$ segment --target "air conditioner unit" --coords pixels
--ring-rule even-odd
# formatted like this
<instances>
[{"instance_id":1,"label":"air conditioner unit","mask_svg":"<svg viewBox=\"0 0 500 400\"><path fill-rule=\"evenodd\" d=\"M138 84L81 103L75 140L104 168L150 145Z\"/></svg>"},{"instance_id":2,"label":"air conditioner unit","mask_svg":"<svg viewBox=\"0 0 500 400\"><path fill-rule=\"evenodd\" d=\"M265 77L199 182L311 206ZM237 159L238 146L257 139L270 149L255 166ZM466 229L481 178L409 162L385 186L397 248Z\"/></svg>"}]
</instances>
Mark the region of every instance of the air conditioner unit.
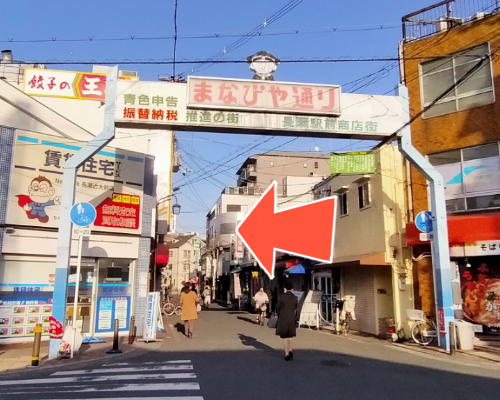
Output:
<instances>
[{"instance_id":1,"label":"air conditioner unit","mask_svg":"<svg viewBox=\"0 0 500 400\"><path fill-rule=\"evenodd\" d=\"M436 32L440 32L445 31L447 30L463 24L464 20L460 18L451 17L449 18L444 17L440 17L437 22L434 23L434 24L436 28Z\"/></svg>"},{"instance_id":2,"label":"air conditioner unit","mask_svg":"<svg viewBox=\"0 0 500 400\"><path fill-rule=\"evenodd\" d=\"M476 12L474 16L471 17L471 20L479 20L484 18L486 14L487 13L481 12Z\"/></svg>"}]
</instances>

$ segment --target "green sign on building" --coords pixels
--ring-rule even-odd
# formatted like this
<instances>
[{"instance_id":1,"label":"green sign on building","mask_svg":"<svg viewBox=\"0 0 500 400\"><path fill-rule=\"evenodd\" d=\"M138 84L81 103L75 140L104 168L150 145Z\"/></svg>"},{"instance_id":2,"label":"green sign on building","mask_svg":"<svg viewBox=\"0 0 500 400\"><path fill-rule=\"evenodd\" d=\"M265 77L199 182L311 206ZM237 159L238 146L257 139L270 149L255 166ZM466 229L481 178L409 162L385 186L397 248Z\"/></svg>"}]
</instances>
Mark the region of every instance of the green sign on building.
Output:
<instances>
[{"instance_id":1,"label":"green sign on building","mask_svg":"<svg viewBox=\"0 0 500 400\"><path fill-rule=\"evenodd\" d=\"M339 154L332 153L330 156L330 174L354 174L375 173L376 167L375 154L370 152L351 152Z\"/></svg>"}]
</instances>

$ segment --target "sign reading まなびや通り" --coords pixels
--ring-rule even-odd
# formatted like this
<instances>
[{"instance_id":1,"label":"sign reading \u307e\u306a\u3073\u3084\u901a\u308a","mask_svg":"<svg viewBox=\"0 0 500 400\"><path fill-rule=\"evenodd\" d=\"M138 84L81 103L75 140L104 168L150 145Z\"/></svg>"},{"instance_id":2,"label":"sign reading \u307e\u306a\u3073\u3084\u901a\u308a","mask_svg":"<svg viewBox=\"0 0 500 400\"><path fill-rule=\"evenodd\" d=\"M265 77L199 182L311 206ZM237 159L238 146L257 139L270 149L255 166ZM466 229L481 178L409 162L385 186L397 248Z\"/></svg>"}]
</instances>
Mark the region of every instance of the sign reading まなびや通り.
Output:
<instances>
[{"instance_id":1,"label":"sign reading \u307e\u306a\u3073\u3084\u901a\u308a","mask_svg":"<svg viewBox=\"0 0 500 400\"><path fill-rule=\"evenodd\" d=\"M67 139L21 131L17 131L14 148L12 174L10 182L7 217L7 223L19 225L27 225L49 227L59 227L60 199L62 195L63 171L65 161L80 149L76 142ZM142 204L141 198L143 193L144 169L145 160L143 155L137 153L109 148L105 148L88 160L78 169L75 204L87 202L91 204L97 209L97 217L92 230L98 231L140 233L141 229L139 221ZM112 201L117 191L129 204L118 204ZM113 203L113 207L109 207L109 202ZM82 222L81 226L87 226Z\"/></svg>"},{"instance_id":2,"label":"sign reading \u307e\u306a\u3073\u3084\u901a\u308a","mask_svg":"<svg viewBox=\"0 0 500 400\"><path fill-rule=\"evenodd\" d=\"M146 82L119 81L115 122L118 127L166 128L170 129L241 133L251 133L257 130L271 134L291 134L301 136L312 136L337 137L358 135L364 138L380 138L390 135L403 126L405 119L400 98L396 96L373 96L353 94L341 94L339 86L327 86L266 81L190 77L188 83Z\"/></svg>"}]
</instances>

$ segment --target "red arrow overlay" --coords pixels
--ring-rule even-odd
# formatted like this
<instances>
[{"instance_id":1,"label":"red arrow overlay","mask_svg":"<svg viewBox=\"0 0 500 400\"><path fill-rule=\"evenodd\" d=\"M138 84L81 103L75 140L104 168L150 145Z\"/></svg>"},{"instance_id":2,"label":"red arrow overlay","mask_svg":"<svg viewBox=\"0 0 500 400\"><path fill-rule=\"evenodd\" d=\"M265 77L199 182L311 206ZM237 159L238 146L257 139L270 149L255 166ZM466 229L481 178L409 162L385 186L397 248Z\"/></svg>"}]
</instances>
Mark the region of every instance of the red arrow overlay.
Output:
<instances>
[{"instance_id":1,"label":"red arrow overlay","mask_svg":"<svg viewBox=\"0 0 500 400\"><path fill-rule=\"evenodd\" d=\"M275 259L275 249L308 258L331 263L333 256L333 251L335 220L336 197L323 199L276 212L277 185L274 181L237 228L236 232L270 278L274 279Z\"/></svg>"}]
</instances>

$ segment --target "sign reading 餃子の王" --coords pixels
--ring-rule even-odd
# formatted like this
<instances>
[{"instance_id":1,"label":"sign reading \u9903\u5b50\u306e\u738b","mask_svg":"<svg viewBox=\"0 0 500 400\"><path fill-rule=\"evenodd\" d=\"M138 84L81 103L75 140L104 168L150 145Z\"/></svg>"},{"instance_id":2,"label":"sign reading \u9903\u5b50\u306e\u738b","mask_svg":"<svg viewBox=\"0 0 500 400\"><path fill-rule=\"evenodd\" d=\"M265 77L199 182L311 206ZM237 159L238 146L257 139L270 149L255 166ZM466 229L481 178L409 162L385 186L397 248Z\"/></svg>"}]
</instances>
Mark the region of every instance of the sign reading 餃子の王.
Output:
<instances>
[{"instance_id":1,"label":"sign reading \u9903\u5b50\u306e\u738b","mask_svg":"<svg viewBox=\"0 0 500 400\"><path fill-rule=\"evenodd\" d=\"M330 173L332 174L341 173L354 174L375 173L376 167L376 163L375 154L370 152L350 152L348 153L337 154L333 153L330 156Z\"/></svg>"},{"instance_id":2,"label":"sign reading \u9903\u5b50\u306e\u738b","mask_svg":"<svg viewBox=\"0 0 500 400\"><path fill-rule=\"evenodd\" d=\"M105 99L106 75L101 73L79 72L44 69L36 69L26 68L24 76L24 92L33 96L41 96L70 98L88 100L98 100L102 101ZM131 77L120 77L120 79L131 79Z\"/></svg>"},{"instance_id":3,"label":"sign reading \u9903\u5b50\u306e\u738b","mask_svg":"<svg viewBox=\"0 0 500 400\"><path fill-rule=\"evenodd\" d=\"M62 138L37 134L29 132L17 131L15 142L8 202L7 222L12 224L51 227L58 227L62 190L64 162L81 148L81 143ZM88 160L78 169L75 204L86 202L92 204L98 213L92 229L98 231L133 233L140 233L141 228L139 221L142 205L145 157L135 152L105 148ZM113 201L118 193L121 202Z\"/></svg>"},{"instance_id":4,"label":"sign reading \u9903\u5b50\u306e\u738b","mask_svg":"<svg viewBox=\"0 0 500 400\"><path fill-rule=\"evenodd\" d=\"M260 130L274 134L283 134L296 133L300 136L317 135L328 137L337 137L359 135L365 138L380 138L391 134L402 126L403 114L399 98L395 96L374 96L350 94L342 94L338 86L326 86L277 82L271 81L235 80L192 77L188 83L144 82L118 81L118 94L115 122L118 127L138 127L149 129L155 126L160 129L194 130L220 132L254 132Z\"/></svg>"}]
</instances>

